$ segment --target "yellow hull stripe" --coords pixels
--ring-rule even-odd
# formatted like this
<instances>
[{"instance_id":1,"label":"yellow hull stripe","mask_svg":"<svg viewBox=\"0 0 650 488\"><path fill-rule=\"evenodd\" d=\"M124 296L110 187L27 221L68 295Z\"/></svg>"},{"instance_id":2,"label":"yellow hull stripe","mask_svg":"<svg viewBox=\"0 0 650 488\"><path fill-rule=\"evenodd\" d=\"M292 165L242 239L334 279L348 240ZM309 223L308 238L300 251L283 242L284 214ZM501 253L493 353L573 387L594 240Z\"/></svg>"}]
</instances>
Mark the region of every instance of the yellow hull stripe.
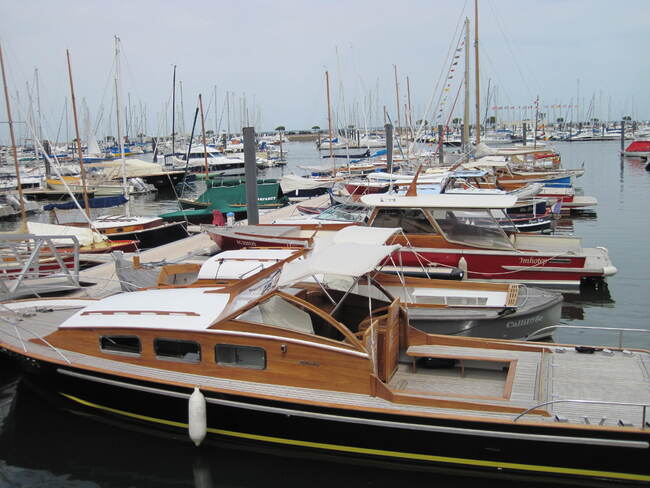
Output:
<instances>
[{"instance_id":1,"label":"yellow hull stripe","mask_svg":"<svg viewBox=\"0 0 650 488\"><path fill-rule=\"evenodd\" d=\"M207 428L207 432L232 437L295 446L371 455L396 458L481 467L541 472L556 474L608 478L625 480L650 482L650 476L644 475L593 470L513 463L440 456L365 448L282 438L217 429ZM181 428L187 428L189 424L151 417L124 411L92 403L64 393L59 393L65 397L86 406L140 420Z\"/></svg>"}]
</instances>

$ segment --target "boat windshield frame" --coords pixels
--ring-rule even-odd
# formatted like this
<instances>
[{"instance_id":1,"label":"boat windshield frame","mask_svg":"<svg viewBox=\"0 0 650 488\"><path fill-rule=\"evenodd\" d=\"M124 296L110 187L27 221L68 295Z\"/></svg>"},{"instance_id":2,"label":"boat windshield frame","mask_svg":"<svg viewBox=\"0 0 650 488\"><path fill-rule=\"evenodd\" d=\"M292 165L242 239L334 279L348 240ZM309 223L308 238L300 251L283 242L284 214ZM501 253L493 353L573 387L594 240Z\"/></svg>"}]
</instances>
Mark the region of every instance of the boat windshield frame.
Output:
<instances>
[{"instance_id":1,"label":"boat windshield frame","mask_svg":"<svg viewBox=\"0 0 650 488\"><path fill-rule=\"evenodd\" d=\"M474 208L429 208L424 210L444 238L450 242L474 247L506 251L516 251L516 248L490 209Z\"/></svg>"},{"instance_id":2,"label":"boat windshield frame","mask_svg":"<svg viewBox=\"0 0 650 488\"><path fill-rule=\"evenodd\" d=\"M368 212L363 210L356 212L346 207L340 208L337 206L332 206L314 217L317 220L324 220L346 222L362 223L367 221Z\"/></svg>"}]
</instances>

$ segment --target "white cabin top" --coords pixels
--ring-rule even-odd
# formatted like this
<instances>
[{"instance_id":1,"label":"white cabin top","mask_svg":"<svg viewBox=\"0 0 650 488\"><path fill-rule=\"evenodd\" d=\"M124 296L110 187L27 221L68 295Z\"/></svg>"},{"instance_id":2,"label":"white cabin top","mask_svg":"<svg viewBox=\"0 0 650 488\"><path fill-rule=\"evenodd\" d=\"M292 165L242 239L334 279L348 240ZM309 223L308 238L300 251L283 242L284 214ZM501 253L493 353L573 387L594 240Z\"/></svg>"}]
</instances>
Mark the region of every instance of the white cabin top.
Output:
<instances>
[{"instance_id":1,"label":"white cabin top","mask_svg":"<svg viewBox=\"0 0 650 488\"><path fill-rule=\"evenodd\" d=\"M90 327L95 328L113 328L117 327L189 330L205 330L218 318L227 306L230 295L226 293L217 293L205 294L209 290L214 290L214 288L186 288L184 289L154 289L114 295L91 303L61 324L60 328Z\"/></svg>"},{"instance_id":2,"label":"white cabin top","mask_svg":"<svg viewBox=\"0 0 650 488\"><path fill-rule=\"evenodd\" d=\"M214 256L207 260L201 267L198 274L198 279L241 279L249 277L263 269L270 267L299 251L295 249L241 249L243 250L225 251Z\"/></svg>"},{"instance_id":3,"label":"white cabin top","mask_svg":"<svg viewBox=\"0 0 650 488\"><path fill-rule=\"evenodd\" d=\"M144 225L160 221L162 224L162 219L158 217L131 216L119 215L106 215L93 220L93 226L98 229L105 229L120 226L127 226Z\"/></svg>"},{"instance_id":4,"label":"white cabin top","mask_svg":"<svg viewBox=\"0 0 650 488\"><path fill-rule=\"evenodd\" d=\"M447 208L480 209L511 208L516 202L518 197L511 195L472 195L450 194L428 194L413 196L378 194L370 194L361 196L361 201L365 204L373 207L386 208Z\"/></svg>"}]
</instances>

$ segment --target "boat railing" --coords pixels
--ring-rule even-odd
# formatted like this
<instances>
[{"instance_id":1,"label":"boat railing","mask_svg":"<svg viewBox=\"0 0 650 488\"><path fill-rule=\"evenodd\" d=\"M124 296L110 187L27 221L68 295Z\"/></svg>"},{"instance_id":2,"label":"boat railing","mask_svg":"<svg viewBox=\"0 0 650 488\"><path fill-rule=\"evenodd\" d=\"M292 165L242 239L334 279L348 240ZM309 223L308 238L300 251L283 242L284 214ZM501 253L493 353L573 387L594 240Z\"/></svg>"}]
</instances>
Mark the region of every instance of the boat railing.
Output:
<instances>
[{"instance_id":1,"label":"boat railing","mask_svg":"<svg viewBox=\"0 0 650 488\"><path fill-rule=\"evenodd\" d=\"M79 243L76 236L65 235L3 234L0 238L0 292L0 298L4 300L27 296L32 296L51 291L66 289L76 289L80 287L79 278ZM56 282L47 278L58 278Z\"/></svg>"},{"instance_id":2,"label":"boat railing","mask_svg":"<svg viewBox=\"0 0 650 488\"><path fill-rule=\"evenodd\" d=\"M646 414L647 410L650 406L650 404L644 403L619 402L611 401L586 400L568 399L556 399L534 405L516 416L512 421L515 422L524 416L542 407L563 403L581 404L602 405L606 405L620 407L641 407L642 412L641 423L641 429L646 429ZM604 422L605 418L604 416L600 424ZM588 423L586 416L584 421Z\"/></svg>"},{"instance_id":3,"label":"boat railing","mask_svg":"<svg viewBox=\"0 0 650 488\"><path fill-rule=\"evenodd\" d=\"M27 352L27 348L25 342L19 331L19 329L29 333L29 334L33 335L35 339L41 341L47 346L52 349L60 356L69 364L73 364L71 362L60 350L45 339L27 328L19 326L15 323L11 323L15 329L24 351Z\"/></svg>"},{"instance_id":4,"label":"boat railing","mask_svg":"<svg viewBox=\"0 0 650 488\"><path fill-rule=\"evenodd\" d=\"M546 332L553 331L558 329L579 330L597 330L601 331L614 332L618 334L618 347L623 348L623 337L626 332L633 333L641 333L650 334L650 330L644 329L625 328L603 327L586 326L560 325L552 325L537 330L528 335L525 340L529 340L546 336Z\"/></svg>"}]
</instances>

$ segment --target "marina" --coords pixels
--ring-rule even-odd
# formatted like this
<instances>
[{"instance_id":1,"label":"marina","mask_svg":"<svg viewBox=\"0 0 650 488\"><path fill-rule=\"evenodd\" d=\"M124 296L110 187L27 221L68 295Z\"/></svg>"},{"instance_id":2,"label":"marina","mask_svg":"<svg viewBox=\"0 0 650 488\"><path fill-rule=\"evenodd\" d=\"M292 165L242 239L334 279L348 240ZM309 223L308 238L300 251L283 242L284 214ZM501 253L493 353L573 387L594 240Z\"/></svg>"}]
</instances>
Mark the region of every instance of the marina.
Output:
<instances>
[{"instance_id":1,"label":"marina","mask_svg":"<svg viewBox=\"0 0 650 488\"><path fill-rule=\"evenodd\" d=\"M564 54L551 61L530 44L534 58L517 56L529 40L553 47L556 40L520 30L520 14L484 0L468 0L462 5L439 5L448 21L434 36L437 75L399 39L380 58L402 60L372 82L378 57L358 44L332 50L316 38L308 62L298 46L279 58L245 67L249 37L242 37L242 51L223 51L217 77L193 48L180 56L164 36L136 39L131 33L86 40L96 51L92 63L76 42L53 65L11 28L0 44L4 107L0 141L0 484L10 486L258 486L263 483L381 486L641 486L650 482L650 344L646 292L650 229L645 223L650 178L648 101L637 93L635 76L614 85L611 72L564 66ZM554 65L531 84L518 62L530 69ZM358 5L351 5L333 35L355 18ZM243 12L237 23L252 26L261 12ZM141 54L153 38L159 41L148 57ZM377 26L377 12L369 12L366 27ZM295 30L272 28L279 40ZM25 61L39 65L26 77ZM499 31L508 49L496 49ZM295 14L306 15L311 9L297 5ZM345 35L360 42L360 31Z\"/></svg>"}]
</instances>

